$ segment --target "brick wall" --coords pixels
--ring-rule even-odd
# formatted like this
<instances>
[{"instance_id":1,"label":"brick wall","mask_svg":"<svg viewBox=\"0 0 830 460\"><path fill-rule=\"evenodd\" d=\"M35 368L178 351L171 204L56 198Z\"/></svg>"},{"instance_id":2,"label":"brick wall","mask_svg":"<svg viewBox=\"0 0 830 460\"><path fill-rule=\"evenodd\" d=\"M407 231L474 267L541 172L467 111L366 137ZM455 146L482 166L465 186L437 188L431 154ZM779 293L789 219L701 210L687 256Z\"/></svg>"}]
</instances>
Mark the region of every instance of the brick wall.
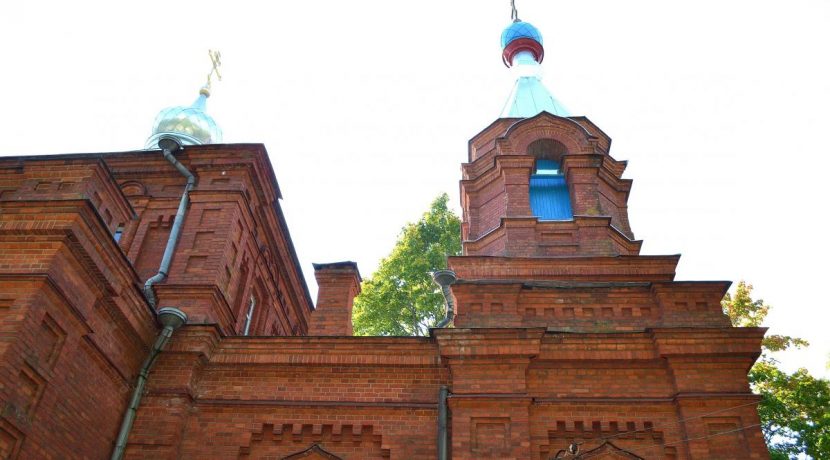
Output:
<instances>
[{"instance_id":1,"label":"brick wall","mask_svg":"<svg viewBox=\"0 0 830 460\"><path fill-rule=\"evenodd\" d=\"M430 339L408 338L299 337L291 338L219 338L215 330L186 325L169 351L161 358L134 430L128 458L262 458L270 455L285 456L305 450L317 444L326 451L345 458L434 458L438 392L441 385L449 383L449 375L439 362L434 343ZM181 378L181 369L194 370L187 378Z\"/></svg>"},{"instance_id":2,"label":"brick wall","mask_svg":"<svg viewBox=\"0 0 830 460\"><path fill-rule=\"evenodd\" d=\"M114 198L102 191L97 205L90 199L82 200L74 193L60 196L58 200L44 200L47 196L7 194L0 204L0 342L0 449L5 458L97 458L111 449L130 390L147 345L155 333L151 313L136 289L138 279L110 233L114 228L101 217L101 209L118 209ZM80 180L75 187L82 190L87 184ZM101 164L92 161L88 166L94 170ZM86 180L95 181L98 177L91 173Z\"/></svg>"},{"instance_id":3,"label":"brick wall","mask_svg":"<svg viewBox=\"0 0 830 460\"><path fill-rule=\"evenodd\" d=\"M627 222L625 203L631 182L620 178L625 165L608 157L610 139L586 118L566 120L544 114L529 120L498 120L470 142L470 164L463 166L462 196L466 255L448 260L459 280L451 287L458 313L454 328L435 330L426 338L350 337L349 313L361 279L353 263L318 264L319 299L313 311L278 203L279 191L263 147L255 145L191 147L176 156L199 177L168 279L155 288L162 305L180 306L190 317L155 364L129 440L127 458L354 458L427 459L436 457L439 389L447 385L452 459L546 459L575 442L597 455L635 455L652 459L768 458L756 413L757 398L750 393L745 374L759 354L763 328L731 328L718 303L729 283L674 281L678 256L641 256ZM155 272L184 180L156 151L6 160L0 162L0 455L13 458L107 458L139 367L158 329L141 292L143 281ZM540 222L528 215L525 180L533 161L524 152L539 138L557 139L568 149L564 163L580 215L571 222ZM241 336L253 298L250 337Z\"/></svg>"},{"instance_id":4,"label":"brick wall","mask_svg":"<svg viewBox=\"0 0 830 460\"><path fill-rule=\"evenodd\" d=\"M190 195L190 204L167 280L155 286L160 305L176 305L188 314L190 322L218 324L225 335L242 333L251 297L255 297L256 315L249 331L250 335L301 335L307 332L311 303L279 204L279 189L263 146L242 144L233 146L191 146L176 154L178 160L197 176L197 185ZM144 280L156 273L164 250L171 222L178 206L185 180L158 152L144 151L106 156L105 160L136 211L135 230L126 235L122 246Z\"/></svg>"}]
</instances>

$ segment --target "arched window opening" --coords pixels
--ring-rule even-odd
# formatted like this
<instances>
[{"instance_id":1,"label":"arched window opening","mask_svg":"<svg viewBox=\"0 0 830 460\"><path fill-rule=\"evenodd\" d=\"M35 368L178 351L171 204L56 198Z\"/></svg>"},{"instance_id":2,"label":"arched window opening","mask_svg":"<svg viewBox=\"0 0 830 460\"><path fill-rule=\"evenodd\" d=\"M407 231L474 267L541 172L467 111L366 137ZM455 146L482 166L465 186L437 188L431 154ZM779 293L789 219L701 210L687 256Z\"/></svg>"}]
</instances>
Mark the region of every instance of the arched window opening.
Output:
<instances>
[{"instance_id":1,"label":"arched window opening","mask_svg":"<svg viewBox=\"0 0 830 460\"><path fill-rule=\"evenodd\" d=\"M558 161L546 159L537 159L534 174L531 175L529 188L531 212L541 220L571 220L573 216L568 189Z\"/></svg>"},{"instance_id":2,"label":"arched window opening","mask_svg":"<svg viewBox=\"0 0 830 460\"><path fill-rule=\"evenodd\" d=\"M527 154L539 159L546 160L552 160L557 162L561 162L561 157L567 153L567 149L565 145L556 140L548 138L542 138L530 143L527 148Z\"/></svg>"}]
</instances>

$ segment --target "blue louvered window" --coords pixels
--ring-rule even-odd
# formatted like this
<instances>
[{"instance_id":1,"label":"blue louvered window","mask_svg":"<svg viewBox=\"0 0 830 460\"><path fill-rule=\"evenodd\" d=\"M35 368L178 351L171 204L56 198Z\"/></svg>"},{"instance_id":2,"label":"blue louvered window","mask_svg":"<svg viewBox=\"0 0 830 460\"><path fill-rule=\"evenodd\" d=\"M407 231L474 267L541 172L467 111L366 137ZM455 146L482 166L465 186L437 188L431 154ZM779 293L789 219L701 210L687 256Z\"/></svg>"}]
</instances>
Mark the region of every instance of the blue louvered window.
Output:
<instances>
[{"instance_id":1,"label":"blue louvered window","mask_svg":"<svg viewBox=\"0 0 830 460\"><path fill-rule=\"evenodd\" d=\"M573 216L568 189L564 176L561 172L559 163L552 160L536 160L536 172L530 177L530 205L532 213L541 220L571 220Z\"/></svg>"}]
</instances>

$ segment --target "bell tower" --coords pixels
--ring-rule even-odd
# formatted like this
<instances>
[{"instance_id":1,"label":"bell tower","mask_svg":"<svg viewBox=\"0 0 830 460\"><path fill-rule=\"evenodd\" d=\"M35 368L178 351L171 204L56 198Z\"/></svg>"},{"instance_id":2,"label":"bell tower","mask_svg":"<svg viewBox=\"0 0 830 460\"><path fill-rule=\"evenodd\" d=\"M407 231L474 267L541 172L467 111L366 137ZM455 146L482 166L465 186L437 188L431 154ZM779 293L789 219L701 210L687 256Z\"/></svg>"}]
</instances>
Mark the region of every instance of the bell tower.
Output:
<instances>
[{"instance_id":1,"label":"bell tower","mask_svg":"<svg viewBox=\"0 0 830 460\"><path fill-rule=\"evenodd\" d=\"M632 180L622 178L627 163L610 155L611 138L586 117L572 115L544 86L539 76L544 53L541 34L534 26L517 19L514 8L513 21L502 33L502 61L516 73L516 82L499 118L470 140L460 183L463 255L449 258L448 266L457 275L451 289L455 328L433 330L443 360L450 367L453 448L463 453L469 443L474 454L492 453L494 458L557 458L569 448L584 453L573 458L603 457L682 459L713 458L765 458L767 454L756 409L758 398L750 391L746 374L759 354L764 328L734 328L719 304L730 283L723 281L675 281L679 255L643 255L629 223L627 206ZM481 458L477 455L457 455L453 458Z\"/></svg>"},{"instance_id":2,"label":"bell tower","mask_svg":"<svg viewBox=\"0 0 830 460\"><path fill-rule=\"evenodd\" d=\"M627 202L633 181L622 178L627 163L610 156L611 138L585 116L572 116L540 80L540 67L544 54L541 33L533 26L516 18L502 33L502 59L518 75L500 118L469 140L468 162L462 165L461 191L463 256L450 258L450 267L457 272L458 280L453 286L458 308L455 325L463 327L541 327L583 332L644 330L651 327L731 326L721 309L719 302L729 284L722 282L674 282L678 256L640 256L641 241L635 239L628 218Z\"/></svg>"},{"instance_id":3,"label":"bell tower","mask_svg":"<svg viewBox=\"0 0 830 460\"><path fill-rule=\"evenodd\" d=\"M516 75L516 81L499 119L469 141L468 161L462 168L461 194L463 214L463 245L465 255L534 257L557 256L610 256L639 254L641 242L634 239L627 216L627 201L632 181L621 178L626 164L609 156L611 139L587 118L570 116L568 110L547 90L540 78L544 52L542 35L534 26L517 18L514 13L514 21L501 33L502 60Z\"/></svg>"},{"instance_id":4,"label":"bell tower","mask_svg":"<svg viewBox=\"0 0 830 460\"><path fill-rule=\"evenodd\" d=\"M534 257L555 256L601 256L634 255L639 253L641 242L634 239L628 220L627 203L632 181L621 178L626 164L609 156L610 138L585 117L561 117L544 111L528 118L500 118L469 142L469 162L462 166L461 192L463 215L463 243L465 255Z\"/></svg>"}]
</instances>

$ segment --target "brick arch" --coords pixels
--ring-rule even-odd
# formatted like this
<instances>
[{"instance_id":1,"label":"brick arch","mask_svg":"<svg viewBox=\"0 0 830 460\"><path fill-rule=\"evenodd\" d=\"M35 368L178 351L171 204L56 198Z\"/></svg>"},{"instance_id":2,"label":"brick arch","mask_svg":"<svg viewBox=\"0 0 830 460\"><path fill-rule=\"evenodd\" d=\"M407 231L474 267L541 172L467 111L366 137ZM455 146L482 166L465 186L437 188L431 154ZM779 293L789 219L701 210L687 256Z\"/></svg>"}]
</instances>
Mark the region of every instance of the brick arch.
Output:
<instances>
[{"instance_id":1,"label":"brick arch","mask_svg":"<svg viewBox=\"0 0 830 460\"><path fill-rule=\"evenodd\" d=\"M319 444L314 444L307 449L284 457L281 460L297 460L301 459L312 460L343 460L342 458L324 450Z\"/></svg>"},{"instance_id":2,"label":"brick arch","mask_svg":"<svg viewBox=\"0 0 830 460\"><path fill-rule=\"evenodd\" d=\"M337 460L343 458L358 458L370 460L384 460L390 458L391 452L382 445L382 435L372 425L352 424L342 424L262 423L259 429L252 432L247 445L240 446L238 459L243 460L265 458L272 458L284 460Z\"/></svg>"},{"instance_id":3,"label":"brick arch","mask_svg":"<svg viewBox=\"0 0 830 460\"><path fill-rule=\"evenodd\" d=\"M677 459L677 447L666 444L666 433L651 421L607 420L557 420L548 432L547 444L541 446L541 459L552 459L560 449L566 449L571 443L579 443L580 451L576 456L565 458L608 460L642 460L643 458L633 452L649 453L649 459L657 454L657 458L670 459Z\"/></svg>"},{"instance_id":4,"label":"brick arch","mask_svg":"<svg viewBox=\"0 0 830 460\"><path fill-rule=\"evenodd\" d=\"M561 157L567 153L567 147L557 140L549 138L540 138L530 143L526 151L527 154L532 156L536 159L552 160L561 163Z\"/></svg>"},{"instance_id":5,"label":"brick arch","mask_svg":"<svg viewBox=\"0 0 830 460\"><path fill-rule=\"evenodd\" d=\"M129 197L136 196L146 196L146 187L141 183L137 181L127 181L120 185L121 190L124 195Z\"/></svg>"},{"instance_id":6,"label":"brick arch","mask_svg":"<svg viewBox=\"0 0 830 460\"><path fill-rule=\"evenodd\" d=\"M601 460L644 460L644 458L626 450L620 448L608 441L606 441L598 447L585 452L577 456L577 458L586 460L590 459Z\"/></svg>"},{"instance_id":7,"label":"brick arch","mask_svg":"<svg viewBox=\"0 0 830 460\"><path fill-rule=\"evenodd\" d=\"M502 153L523 154L527 152L529 146L534 142L541 139L550 139L563 144L569 154L594 153L595 138L581 126L570 119L559 117L544 112L534 117L520 121L513 125L498 140L502 142L506 142L509 152Z\"/></svg>"}]
</instances>

